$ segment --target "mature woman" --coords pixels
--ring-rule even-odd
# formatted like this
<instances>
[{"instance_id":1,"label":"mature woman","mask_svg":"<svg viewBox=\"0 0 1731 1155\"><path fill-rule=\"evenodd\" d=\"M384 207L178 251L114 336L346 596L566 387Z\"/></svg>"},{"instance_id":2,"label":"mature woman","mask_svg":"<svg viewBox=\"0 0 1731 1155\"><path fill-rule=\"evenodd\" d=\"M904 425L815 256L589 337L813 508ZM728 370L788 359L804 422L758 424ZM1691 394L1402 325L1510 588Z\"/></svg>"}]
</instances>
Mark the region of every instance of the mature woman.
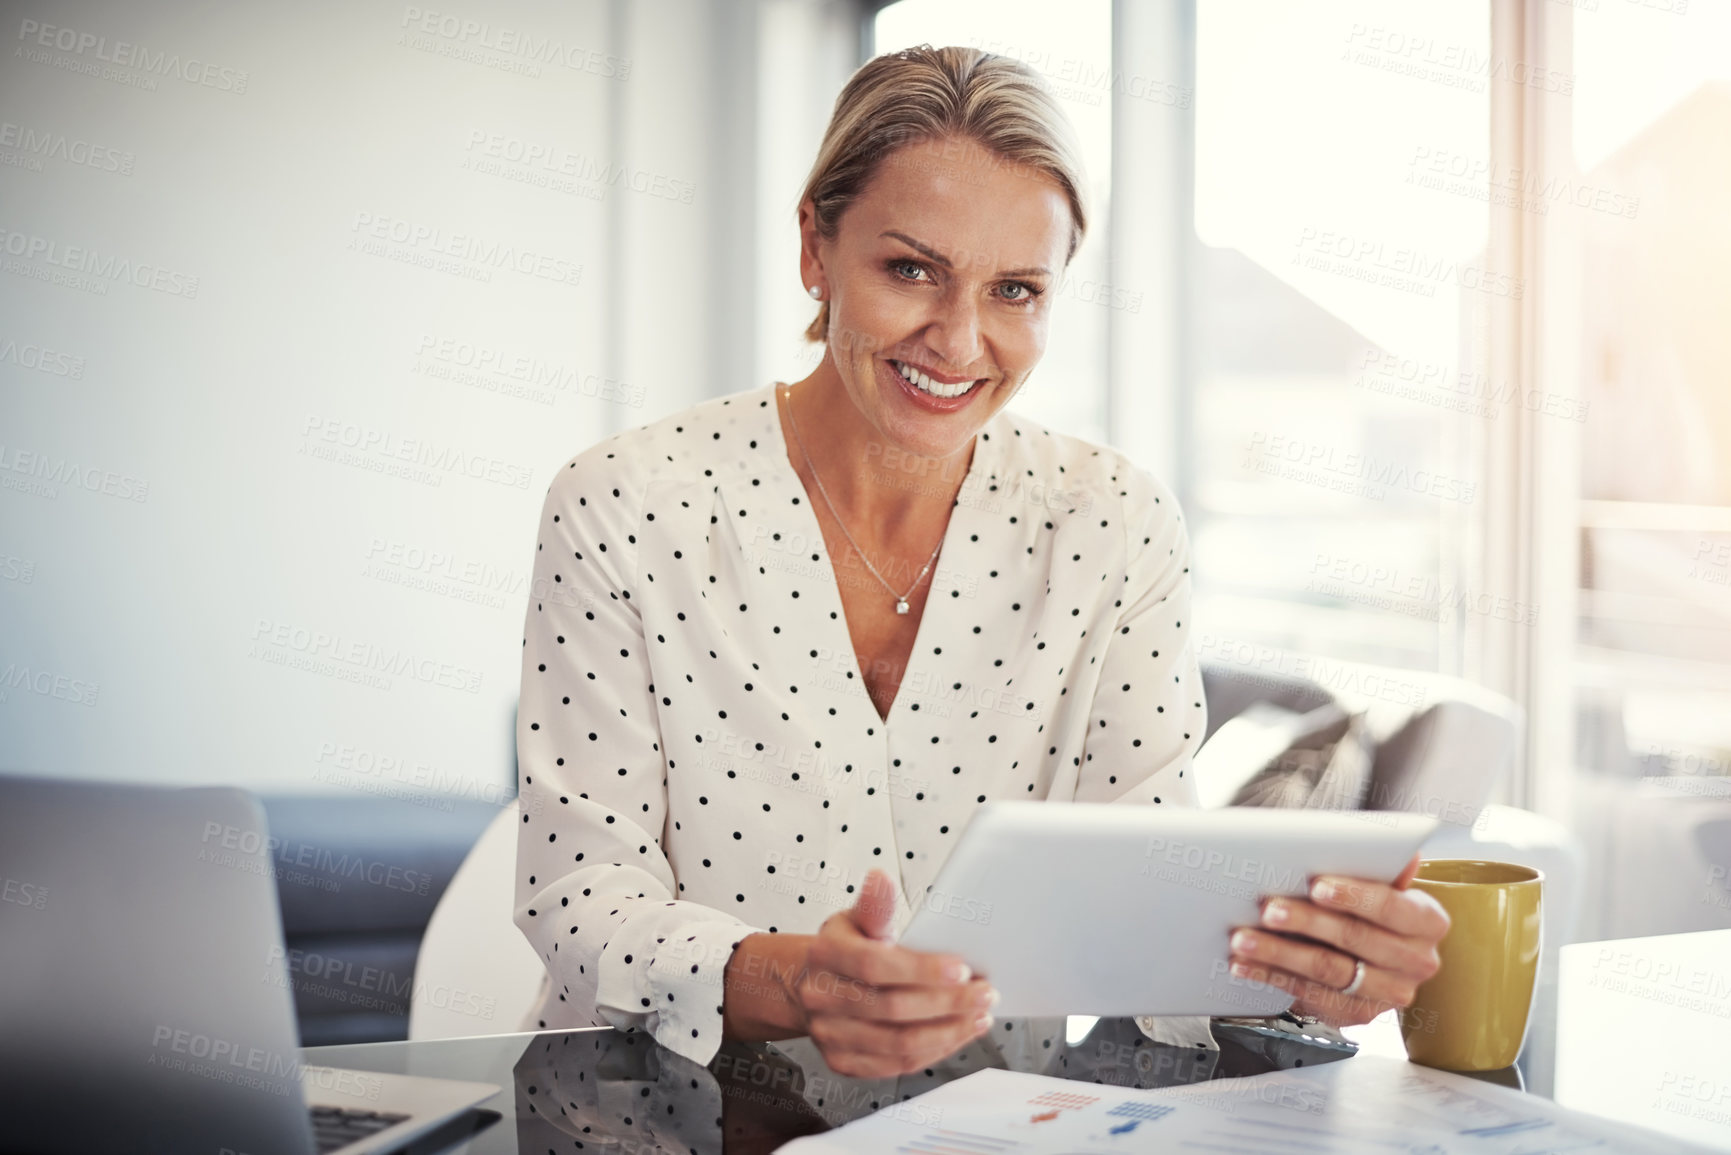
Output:
<instances>
[{"instance_id":1,"label":"mature woman","mask_svg":"<svg viewBox=\"0 0 1731 1155\"><path fill-rule=\"evenodd\" d=\"M1056 290L1087 226L1078 153L1064 115L1025 65L969 48L920 48L872 59L843 88L800 203L801 278L820 307L807 335L826 349L809 377L731 394L597 444L561 467L544 503L526 631L518 732L522 811L515 918L549 970L541 1025L638 1027L683 1056L706 1063L725 1037L759 1041L808 1035L837 1073L877 1077L925 1067L990 1028L994 992L958 960L892 944L976 808L994 798L1194 806L1191 760L1204 735L1203 692L1190 638L1188 535L1170 490L1111 449L1047 431L1005 410L1042 358ZM1296 992L1298 1009L1342 1025L1406 1003L1433 969L1447 918L1425 894L1373 883L1342 883L1338 895L1267 903L1261 929L1234 936L1232 967Z\"/></svg>"}]
</instances>

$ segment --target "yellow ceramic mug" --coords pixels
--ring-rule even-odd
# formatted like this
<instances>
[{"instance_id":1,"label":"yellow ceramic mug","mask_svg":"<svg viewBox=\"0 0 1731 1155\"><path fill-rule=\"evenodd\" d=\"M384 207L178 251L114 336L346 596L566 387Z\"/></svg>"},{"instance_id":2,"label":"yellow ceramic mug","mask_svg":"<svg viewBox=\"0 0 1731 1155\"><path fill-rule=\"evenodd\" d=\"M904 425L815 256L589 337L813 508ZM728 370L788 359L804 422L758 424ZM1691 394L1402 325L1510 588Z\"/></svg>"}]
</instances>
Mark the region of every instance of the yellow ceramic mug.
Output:
<instances>
[{"instance_id":1,"label":"yellow ceramic mug","mask_svg":"<svg viewBox=\"0 0 1731 1155\"><path fill-rule=\"evenodd\" d=\"M1409 1059L1424 1065L1455 1071L1496 1070L1513 1064L1524 1042L1533 1001L1541 941L1540 918L1542 872L1525 866L1498 862L1447 859L1422 861L1411 886L1434 896L1452 919L1450 928L1439 947L1441 970L1417 990L1414 1004L1400 1015Z\"/></svg>"}]
</instances>

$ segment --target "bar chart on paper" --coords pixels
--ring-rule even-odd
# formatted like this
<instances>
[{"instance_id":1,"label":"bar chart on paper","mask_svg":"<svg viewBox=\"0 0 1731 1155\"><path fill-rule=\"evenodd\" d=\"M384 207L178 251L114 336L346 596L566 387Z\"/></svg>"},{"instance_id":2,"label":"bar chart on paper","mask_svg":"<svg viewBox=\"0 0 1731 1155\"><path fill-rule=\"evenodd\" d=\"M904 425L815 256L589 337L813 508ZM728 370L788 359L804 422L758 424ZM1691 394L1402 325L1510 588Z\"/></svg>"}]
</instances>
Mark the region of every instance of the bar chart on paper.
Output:
<instances>
[{"instance_id":1,"label":"bar chart on paper","mask_svg":"<svg viewBox=\"0 0 1731 1155\"><path fill-rule=\"evenodd\" d=\"M1108 1155L1125 1152L1193 1152L1199 1155L1312 1155L1320 1150L1355 1155L1563 1155L1627 1153L1631 1155L1673 1155L1710 1149L1559 1106L1543 1098L1381 1056L1363 1055L1315 1067L1155 1090L1122 1088L1002 1070L981 1071L825 1134L801 1138L781 1149L791 1155L861 1155L894 1151L906 1155Z\"/></svg>"}]
</instances>

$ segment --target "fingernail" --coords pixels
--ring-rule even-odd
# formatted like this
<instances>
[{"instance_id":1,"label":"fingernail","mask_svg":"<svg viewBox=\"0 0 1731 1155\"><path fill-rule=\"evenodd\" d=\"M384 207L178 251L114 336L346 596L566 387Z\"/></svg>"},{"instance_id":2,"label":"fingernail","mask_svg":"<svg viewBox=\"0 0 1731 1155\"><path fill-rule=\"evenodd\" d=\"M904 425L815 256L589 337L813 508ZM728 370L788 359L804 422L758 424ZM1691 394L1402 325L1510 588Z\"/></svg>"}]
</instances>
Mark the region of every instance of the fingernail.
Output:
<instances>
[{"instance_id":1,"label":"fingernail","mask_svg":"<svg viewBox=\"0 0 1731 1155\"><path fill-rule=\"evenodd\" d=\"M1282 901L1277 900L1269 903L1264 911L1263 919L1267 924L1278 925L1286 923L1290 917L1289 907Z\"/></svg>"},{"instance_id":2,"label":"fingernail","mask_svg":"<svg viewBox=\"0 0 1731 1155\"><path fill-rule=\"evenodd\" d=\"M950 965L946 972L949 982L964 983L970 980L973 973L968 965L964 963L956 963Z\"/></svg>"},{"instance_id":3,"label":"fingernail","mask_svg":"<svg viewBox=\"0 0 1731 1155\"><path fill-rule=\"evenodd\" d=\"M1238 930L1231 937L1230 946L1233 951L1239 953L1252 953L1256 949L1257 943L1256 937L1250 932L1243 930Z\"/></svg>"},{"instance_id":4,"label":"fingernail","mask_svg":"<svg viewBox=\"0 0 1731 1155\"><path fill-rule=\"evenodd\" d=\"M976 1019L975 1024L976 1030L982 1032L988 1030L993 1024L995 1020L993 1016L989 1014L983 1014Z\"/></svg>"},{"instance_id":5,"label":"fingernail","mask_svg":"<svg viewBox=\"0 0 1731 1155\"><path fill-rule=\"evenodd\" d=\"M994 988L988 988L984 994L977 1001L977 1005L984 1008L989 1008L996 1005L1000 1000L1000 993Z\"/></svg>"},{"instance_id":6,"label":"fingernail","mask_svg":"<svg viewBox=\"0 0 1731 1155\"><path fill-rule=\"evenodd\" d=\"M1333 901L1338 895L1339 888L1332 881L1320 880L1313 885L1312 894L1317 901Z\"/></svg>"}]
</instances>

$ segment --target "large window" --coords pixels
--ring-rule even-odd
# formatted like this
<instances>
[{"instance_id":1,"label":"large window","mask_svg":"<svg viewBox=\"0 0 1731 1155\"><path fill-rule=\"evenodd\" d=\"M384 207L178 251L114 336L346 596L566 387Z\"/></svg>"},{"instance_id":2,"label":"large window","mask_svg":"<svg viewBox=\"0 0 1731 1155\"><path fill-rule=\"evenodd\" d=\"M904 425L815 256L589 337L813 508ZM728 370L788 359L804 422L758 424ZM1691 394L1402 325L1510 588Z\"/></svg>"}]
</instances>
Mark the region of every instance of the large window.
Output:
<instances>
[{"instance_id":1,"label":"large window","mask_svg":"<svg viewBox=\"0 0 1731 1155\"><path fill-rule=\"evenodd\" d=\"M1579 810L1602 874L1589 917L1607 935L1658 933L1731 925L1731 635L1731 267L1731 217L1726 210L1731 161L1731 6L1672 2L1652 5L1606 4L1573 13L1574 100L1571 119L1556 128L1573 154L1578 175L1565 205L1576 226L1561 238L1580 270L1581 293L1550 303L1562 322L1574 317L1580 375L1589 412L1581 428L1579 507L1581 554L1573 689L1579 722ZM1667 884L1642 890L1648 872Z\"/></svg>"},{"instance_id":2,"label":"large window","mask_svg":"<svg viewBox=\"0 0 1731 1155\"><path fill-rule=\"evenodd\" d=\"M1297 5L1276 0L1199 0L1196 6L1194 231L1189 266L1191 438L1184 492L1197 545L1198 619L1238 639L1337 657L1432 670L1458 668L1458 621L1471 603L1451 547L1488 497L1474 481L1470 456L1474 424L1498 421L1506 401L1481 373L1475 323L1485 299L1521 291L1519 280L1487 259L1489 15L1486 4L1339 0Z\"/></svg>"},{"instance_id":3,"label":"large window","mask_svg":"<svg viewBox=\"0 0 1731 1155\"><path fill-rule=\"evenodd\" d=\"M1461 393L1485 393L1470 332L1478 298L1512 286L1486 265L1487 81L1476 70L1489 55L1486 6L1349 2L1296 6L1272 0L1202 0L1195 9L1195 87L1161 84L1170 117L1194 116L1194 220L1182 221L1180 300L1186 403L1172 409L1180 450L1154 466L1178 488L1196 536L1199 620L1230 624L1232 637L1344 657L1434 669L1451 666L1463 578L1444 559L1481 497L1470 477L1470 413L1494 420L1497 404ZM1126 429L1108 430L1107 327L1142 323L1141 311L1109 310L1088 287L1115 282L1125 299L1158 276L1152 268L1114 267L1107 237L1127 208L1111 204L1114 100L1147 95L1145 75L1172 81L1159 64L1114 58L1111 5L902 0L876 14L873 53L921 43L972 45L1026 61L1048 79L1083 139L1095 226L1066 278L1048 354L1016 408L1059 429L1124 445ZM1462 58L1452 74L1400 67L1414 43L1443 44ZM1185 180L1184 163L1165 175ZM1135 365L1122 374L1137 389Z\"/></svg>"},{"instance_id":4,"label":"large window","mask_svg":"<svg viewBox=\"0 0 1731 1155\"><path fill-rule=\"evenodd\" d=\"M1198 629L1279 649L1461 675L1514 698L1527 720L1521 759L1504 796L1572 824L1592 864L1579 938L1731 926L1731 332L1731 6L1697 0L1308 0L1104 0L1072 6L902 0L876 16L876 52L920 42L973 44L1026 59L1050 79L1082 134L1094 183L1097 223L1072 275L1151 289L1143 315L1067 305L1023 408L1052 425L1127 448L1174 483L1192 525ZM1140 75L1177 81L1166 120L1128 96ZM1127 406L1144 379L1158 403Z\"/></svg>"}]
</instances>

